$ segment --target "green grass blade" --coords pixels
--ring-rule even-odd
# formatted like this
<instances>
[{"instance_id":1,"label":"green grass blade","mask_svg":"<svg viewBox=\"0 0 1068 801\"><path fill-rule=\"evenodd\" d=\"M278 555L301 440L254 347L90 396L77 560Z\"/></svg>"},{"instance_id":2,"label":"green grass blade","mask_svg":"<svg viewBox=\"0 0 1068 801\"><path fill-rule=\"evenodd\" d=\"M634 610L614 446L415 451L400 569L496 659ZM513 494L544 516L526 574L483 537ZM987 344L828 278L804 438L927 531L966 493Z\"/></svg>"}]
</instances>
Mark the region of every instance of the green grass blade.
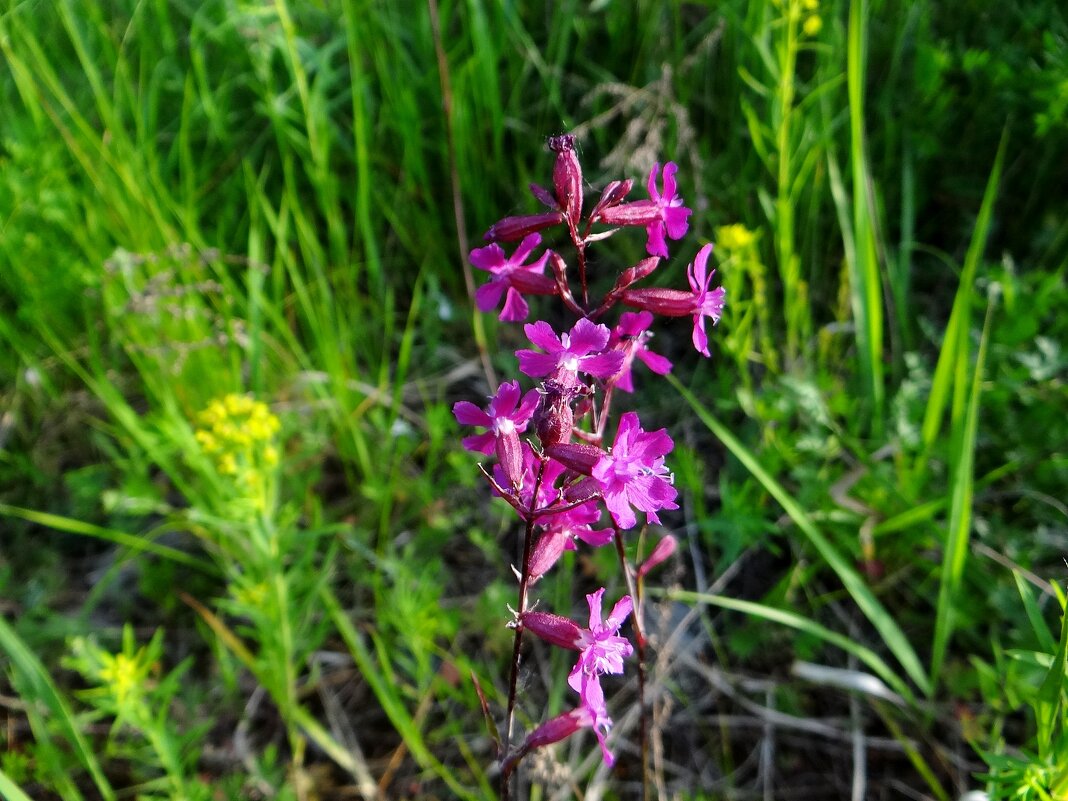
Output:
<instances>
[{"instance_id":1,"label":"green grass blade","mask_svg":"<svg viewBox=\"0 0 1068 801\"><path fill-rule=\"evenodd\" d=\"M957 385L957 397L962 397L966 382L956 383L963 367L966 371L971 310L976 273L989 234L994 202L997 194L1008 138L1007 129L1002 137L987 184L981 206L965 258L958 288L937 363L921 429L922 447L914 467L913 486L922 480L931 451L940 431L945 410L952 389ZM954 398L954 412L959 412L960 405Z\"/></svg>"},{"instance_id":2,"label":"green grass blade","mask_svg":"<svg viewBox=\"0 0 1068 801\"><path fill-rule=\"evenodd\" d=\"M884 642L912 680L925 694L929 693L931 685L915 651L894 619L872 593L863 579L847 560L819 530L798 503L764 468L753 454L716 418L670 373L667 378L683 397L706 426L750 472L779 503L835 573L858 606L879 633Z\"/></svg>"},{"instance_id":3,"label":"green grass blade","mask_svg":"<svg viewBox=\"0 0 1068 801\"><path fill-rule=\"evenodd\" d=\"M847 50L847 80L850 114L850 144L852 168L852 253L846 252L851 274L852 307L854 316L861 375L868 401L872 432L878 437L882 426L884 397L883 370L883 322L882 291L871 197L871 178L869 174L864 129L865 44L867 33L867 5L865 0L853 0L850 5Z\"/></svg>"},{"instance_id":4,"label":"green grass blade","mask_svg":"<svg viewBox=\"0 0 1068 801\"><path fill-rule=\"evenodd\" d=\"M0 797L6 801L32 801L21 789L1 768L0 771Z\"/></svg>"},{"instance_id":5,"label":"green grass blade","mask_svg":"<svg viewBox=\"0 0 1068 801\"><path fill-rule=\"evenodd\" d=\"M100 796L108 801L115 800L115 794L101 767L91 746L83 736L71 710L42 663L4 618L0 615L0 651L7 656L23 699L32 705L42 705L49 715L51 724L63 734L78 761L90 775ZM35 727L35 735L40 739L48 736L43 727ZM69 798L82 797L75 791L76 795L65 795ZM72 781L69 788L75 788Z\"/></svg>"},{"instance_id":6,"label":"green grass blade","mask_svg":"<svg viewBox=\"0 0 1068 801\"><path fill-rule=\"evenodd\" d=\"M0 504L0 516L15 517L53 529L83 536L88 536L115 544L129 549L135 553L148 553L212 574L217 572L212 564L174 548L156 543L142 537L59 515Z\"/></svg>"},{"instance_id":7,"label":"green grass blade","mask_svg":"<svg viewBox=\"0 0 1068 801\"><path fill-rule=\"evenodd\" d=\"M812 635L854 656L866 665L894 691L911 704L915 700L906 682L889 667L875 652L851 639L799 614L758 603L713 594L676 590L663 591L651 589L653 595L662 594L669 599L686 603L704 603L739 612L793 628L798 631Z\"/></svg>"},{"instance_id":8,"label":"green grass blade","mask_svg":"<svg viewBox=\"0 0 1068 801\"><path fill-rule=\"evenodd\" d=\"M982 378L994 303L988 307L977 359L973 374L961 434L956 437L951 466L952 483L946 547L943 558L931 659L931 685L936 683L954 627L955 606L962 582L971 530L972 502L974 487L974 461Z\"/></svg>"},{"instance_id":9,"label":"green grass blade","mask_svg":"<svg viewBox=\"0 0 1068 801\"><path fill-rule=\"evenodd\" d=\"M1052 653L1057 649L1057 645L1044 619L1041 611L1030 587L1019 570L1013 570L1013 576L1027 616L1037 639L1041 650L1048 653Z\"/></svg>"}]
</instances>

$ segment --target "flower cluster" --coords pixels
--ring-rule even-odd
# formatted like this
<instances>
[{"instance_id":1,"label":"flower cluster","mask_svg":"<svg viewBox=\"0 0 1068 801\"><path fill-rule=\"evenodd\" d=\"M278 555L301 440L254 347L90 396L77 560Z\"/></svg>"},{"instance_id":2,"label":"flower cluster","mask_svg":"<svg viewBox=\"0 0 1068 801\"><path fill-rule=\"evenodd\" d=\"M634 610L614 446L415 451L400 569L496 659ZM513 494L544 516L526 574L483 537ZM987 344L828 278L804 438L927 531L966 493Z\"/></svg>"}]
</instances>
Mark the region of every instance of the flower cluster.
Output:
<instances>
[{"instance_id":1,"label":"flower cluster","mask_svg":"<svg viewBox=\"0 0 1068 801\"><path fill-rule=\"evenodd\" d=\"M664 461L674 445L665 429L646 430L634 410L620 415L610 447L605 445L615 391L633 393L638 362L655 375L670 373L673 363L650 347L655 315L692 318L692 344L702 355L709 356L707 320L717 323L724 307L724 289L711 287L710 244L701 248L688 268L688 290L636 286L669 259L668 243L686 236L691 214L678 192L676 164L652 165L646 184L648 198L627 202L633 180L613 181L606 186L596 203L584 214L584 184L573 136L563 135L548 140L555 157L552 190L531 184L531 192L548 210L536 214L506 217L491 227L484 237L491 243L470 253L471 264L491 275L474 297L480 311L500 310L501 321L524 321L530 312L527 296L554 296L576 320L569 330L558 330L541 319L523 326L531 347L516 350L519 371L538 383L525 393L517 379L502 383L484 409L464 400L453 407L458 422L480 430L462 440L466 449L497 458L492 470L482 470L494 493L509 503L526 526L518 609L512 622L517 638L508 716L511 724L520 638L528 630L548 643L580 653L567 683L579 696L577 707L538 726L517 749L511 749L506 735L502 756L505 777L526 753L588 727L595 733L607 764L614 761L604 738L612 724L599 678L606 674L620 674L634 647L618 631L633 611L641 662L640 602L633 583L674 550L675 540L668 535L636 571L623 564L629 590L602 619L603 588L588 596L589 625L585 628L562 616L527 608L529 587L553 567L565 550L617 541L622 560L622 533L639 525L639 516L658 524L660 511L677 509L674 479ZM619 272L600 300L592 300L587 248L626 228L644 229L647 257ZM575 255L572 265L553 249L541 250L543 231L562 227ZM634 309L620 314L612 326L604 321L618 304ZM519 242L510 256L502 245Z\"/></svg>"},{"instance_id":2,"label":"flower cluster","mask_svg":"<svg viewBox=\"0 0 1068 801\"><path fill-rule=\"evenodd\" d=\"M280 419L271 413L267 405L244 395L229 394L223 397L212 400L206 408L197 415L196 439L204 453L210 457L219 474L233 478L249 497L260 497L265 489L264 473L278 465L279 457L276 436L280 429Z\"/></svg>"}]
</instances>

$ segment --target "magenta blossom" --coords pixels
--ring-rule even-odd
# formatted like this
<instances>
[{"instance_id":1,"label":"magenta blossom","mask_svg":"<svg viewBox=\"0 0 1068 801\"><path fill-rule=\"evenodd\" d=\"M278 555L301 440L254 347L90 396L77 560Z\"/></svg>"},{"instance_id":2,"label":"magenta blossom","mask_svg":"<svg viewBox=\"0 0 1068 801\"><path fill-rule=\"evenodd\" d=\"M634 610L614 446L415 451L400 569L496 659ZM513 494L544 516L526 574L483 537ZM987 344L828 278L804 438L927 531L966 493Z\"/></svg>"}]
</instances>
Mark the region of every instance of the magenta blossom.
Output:
<instances>
[{"instance_id":1,"label":"magenta blossom","mask_svg":"<svg viewBox=\"0 0 1068 801\"><path fill-rule=\"evenodd\" d=\"M557 294L556 282L543 274L549 255L548 250L531 264L523 264L529 255L541 243L541 236L534 232L524 237L511 258L506 258L503 249L496 243L470 251L469 257L471 264L477 268L491 273L490 281L476 290L476 302L479 309L484 312L494 310L504 294L505 300L499 319L503 321L517 321L525 319L530 309L521 294L550 295Z\"/></svg>"},{"instance_id":2,"label":"magenta blossom","mask_svg":"<svg viewBox=\"0 0 1068 801\"><path fill-rule=\"evenodd\" d=\"M598 674L585 674L582 678L580 693L581 704L579 708L584 714L582 721L584 725L592 728L600 746L604 762L608 767L612 767L615 761L614 757L607 747L606 737L613 724L608 712Z\"/></svg>"},{"instance_id":3,"label":"magenta blossom","mask_svg":"<svg viewBox=\"0 0 1068 801\"><path fill-rule=\"evenodd\" d=\"M602 620L602 599L606 588L602 588L586 596L590 612L588 629L579 629L578 644L581 654L569 677L569 685L577 691L582 692L585 677L606 674L621 674L623 670L623 660L631 655L633 647L627 639L618 635L620 628L633 609L633 602L629 595L624 596L616 603L607 619Z\"/></svg>"},{"instance_id":4,"label":"magenta blossom","mask_svg":"<svg viewBox=\"0 0 1068 801\"><path fill-rule=\"evenodd\" d=\"M651 255L665 258L669 255L664 237L666 232L667 236L674 240L682 238L688 230L688 219L692 211L682 205L684 200L676 194L676 184L674 176L678 169L676 163L670 162L663 167L663 193L658 192L656 186L656 178L659 171L659 164L654 164L647 181L647 187L650 197L658 211L658 218L647 225L647 252Z\"/></svg>"},{"instance_id":5,"label":"magenta blossom","mask_svg":"<svg viewBox=\"0 0 1068 801\"><path fill-rule=\"evenodd\" d=\"M525 325L524 330L530 341L546 352L542 353L527 349L517 351L520 370L533 378L551 375L565 387L577 384L577 372L583 372L598 378L607 378L618 372L625 358L621 351L604 351L611 333L607 327L582 317L569 332L558 337L549 324L541 321Z\"/></svg>"},{"instance_id":6,"label":"magenta blossom","mask_svg":"<svg viewBox=\"0 0 1068 801\"><path fill-rule=\"evenodd\" d=\"M624 363L614 385L627 392L633 392L632 367L634 359L638 358L656 374L663 375L671 371L672 363L665 357L650 350L646 344L653 334L648 331L654 319L649 311L635 312L627 312L621 315L619 322L613 331L609 346L623 351L625 355Z\"/></svg>"},{"instance_id":7,"label":"magenta blossom","mask_svg":"<svg viewBox=\"0 0 1068 801\"><path fill-rule=\"evenodd\" d=\"M689 283L694 293L694 307L693 315L694 327L692 339L695 348L706 357L710 357L707 334L705 328L705 317L711 317L714 325L719 322L725 303L725 290L722 286L709 291L709 284L716 270L707 271L707 261L712 249L712 244L706 244L698 253L694 261L688 268L687 274Z\"/></svg>"},{"instance_id":8,"label":"magenta blossom","mask_svg":"<svg viewBox=\"0 0 1068 801\"><path fill-rule=\"evenodd\" d=\"M555 717L537 727L527 738L521 747L504 762L506 767L514 766L523 756L536 749L561 741L583 728L589 728L593 730L600 746L605 764L610 768L614 765L615 759L607 747L606 737L613 723L607 712L603 691L596 677L589 677L587 684L580 693L581 703L578 707Z\"/></svg>"},{"instance_id":9,"label":"magenta blossom","mask_svg":"<svg viewBox=\"0 0 1068 801\"><path fill-rule=\"evenodd\" d=\"M489 429L481 434L465 437L462 442L465 449L486 454L493 454L495 450L495 441L500 436L524 432L539 402L537 390L531 390L521 397L519 381L514 380L502 383L484 411L472 403L465 401L457 402L453 408L454 416L461 425L477 426Z\"/></svg>"},{"instance_id":10,"label":"magenta blossom","mask_svg":"<svg viewBox=\"0 0 1068 801\"><path fill-rule=\"evenodd\" d=\"M519 436L532 417L539 400L538 391L532 390L522 397L518 380L503 383L490 401L487 411L483 411L473 404L462 401L454 405L454 415L461 424L478 426L490 429L485 433L465 438L463 442L465 448L479 452L496 454L499 468L505 479L504 483L515 489L523 479L523 467L524 463L523 444Z\"/></svg>"},{"instance_id":11,"label":"magenta blossom","mask_svg":"<svg viewBox=\"0 0 1068 801\"><path fill-rule=\"evenodd\" d=\"M694 324L692 339L695 348L705 356L710 356L704 318L711 317L714 325L719 322L725 303L725 289L721 287L709 290L709 285L715 272L707 270L707 262L712 250L712 244L707 244L700 249L693 263L688 266L687 273L691 291L686 291L663 288L651 288L629 289L623 293L622 300L626 305L666 316L692 316Z\"/></svg>"},{"instance_id":12,"label":"magenta blossom","mask_svg":"<svg viewBox=\"0 0 1068 801\"><path fill-rule=\"evenodd\" d=\"M627 529L637 524L633 507L645 512L650 522L660 523L656 512L661 509L677 509L674 499L677 495L671 476L664 464L664 457L673 447L673 442L664 429L652 432L642 431L636 412L627 412L621 418L613 447L593 468L592 475L601 487L605 502L615 522L620 528Z\"/></svg>"},{"instance_id":13,"label":"magenta blossom","mask_svg":"<svg viewBox=\"0 0 1068 801\"><path fill-rule=\"evenodd\" d=\"M624 596L616 603L607 619L602 619L602 599L606 588L602 588L586 596L590 611L589 628L583 629L571 620L555 614L532 611L521 615L522 626L549 643L580 652L580 657L569 677L569 685L577 691L581 691L583 675L619 674L623 672L623 660L631 655L633 648L627 639L618 635L619 629L632 611L633 605L630 595Z\"/></svg>"},{"instance_id":14,"label":"magenta blossom","mask_svg":"<svg viewBox=\"0 0 1068 801\"><path fill-rule=\"evenodd\" d=\"M647 230L647 252L652 256L669 257L665 236L675 240L682 238L688 230L688 219L692 211L682 205L684 200L678 195L675 177L678 168L675 163L669 162L663 168L663 193L657 190L656 179L660 171L660 165L655 163L648 176L647 187L650 199L628 203L618 203L618 197L612 196L609 202L599 204L595 211L601 221L613 225L644 225Z\"/></svg>"}]
</instances>

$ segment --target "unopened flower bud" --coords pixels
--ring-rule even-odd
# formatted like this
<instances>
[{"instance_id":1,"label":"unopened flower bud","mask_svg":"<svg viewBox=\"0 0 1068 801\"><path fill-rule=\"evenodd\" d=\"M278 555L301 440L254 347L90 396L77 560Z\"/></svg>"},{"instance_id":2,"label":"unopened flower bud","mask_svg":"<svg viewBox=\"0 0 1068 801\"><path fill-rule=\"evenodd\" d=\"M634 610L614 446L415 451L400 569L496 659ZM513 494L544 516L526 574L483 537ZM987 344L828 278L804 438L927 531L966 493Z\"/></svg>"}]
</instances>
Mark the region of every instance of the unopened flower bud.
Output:
<instances>
[{"instance_id":1,"label":"unopened flower bud","mask_svg":"<svg viewBox=\"0 0 1068 801\"><path fill-rule=\"evenodd\" d=\"M638 569L637 574L638 578L641 578L672 555L677 548L677 541L675 537L669 534L661 539L645 561L641 565Z\"/></svg>"},{"instance_id":2,"label":"unopened flower bud","mask_svg":"<svg viewBox=\"0 0 1068 801\"><path fill-rule=\"evenodd\" d=\"M592 474L593 468L605 453L602 449L590 444L568 443L562 443L545 447L546 455L570 469L580 474L588 476Z\"/></svg>"},{"instance_id":3,"label":"unopened flower bud","mask_svg":"<svg viewBox=\"0 0 1068 801\"><path fill-rule=\"evenodd\" d=\"M541 389L541 401L534 417L535 429L543 447L570 442L574 421L571 405L577 389L554 380L550 379L544 382Z\"/></svg>"},{"instance_id":4,"label":"unopened flower bud","mask_svg":"<svg viewBox=\"0 0 1068 801\"><path fill-rule=\"evenodd\" d=\"M694 293L663 288L648 288L644 289L628 290L622 295L622 301L625 305L649 311L659 315L676 317L694 315L698 309Z\"/></svg>"},{"instance_id":5,"label":"unopened flower bud","mask_svg":"<svg viewBox=\"0 0 1068 801\"><path fill-rule=\"evenodd\" d=\"M575 139L573 135L566 134L549 138L549 148L557 155L553 173L553 180L558 204L572 228L576 228L580 219L583 196L583 187L581 167L574 149Z\"/></svg>"},{"instance_id":6,"label":"unopened flower bud","mask_svg":"<svg viewBox=\"0 0 1068 801\"><path fill-rule=\"evenodd\" d=\"M514 426L510 426L507 430L497 434L495 441L495 450L499 465L513 490L517 490L523 483L523 457L522 444L518 433Z\"/></svg>"},{"instance_id":7,"label":"unopened flower bud","mask_svg":"<svg viewBox=\"0 0 1068 801\"><path fill-rule=\"evenodd\" d=\"M603 191L601 197L591 213L591 219L595 221L599 220L604 210L620 203L625 196L629 193L633 185L633 179L627 179L623 181L614 181L608 184Z\"/></svg>"},{"instance_id":8,"label":"unopened flower bud","mask_svg":"<svg viewBox=\"0 0 1068 801\"><path fill-rule=\"evenodd\" d=\"M571 538L567 530L557 529L550 529L542 534L535 545L531 554L529 566L529 577L531 581L536 581L553 567L560 558Z\"/></svg>"},{"instance_id":9,"label":"unopened flower bud","mask_svg":"<svg viewBox=\"0 0 1068 801\"><path fill-rule=\"evenodd\" d=\"M530 183L529 189L534 197L550 209L558 209L558 204L550 191L535 183Z\"/></svg>"},{"instance_id":10,"label":"unopened flower bud","mask_svg":"<svg viewBox=\"0 0 1068 801\"><path fill-rule=\"evenodd\" d=\"M579 707L550 719L535 729L515 752L507 757L502 765L502 771L511 771L518 762L527 754L534 750L563 740L583 728L591 727L593 722L590 712L583 707Z\"/></svg>"},{"instance_id":11,"label":"unopened flower bud","mask_svg":"<svg viewBox=\"0 0 1068 801\"><path fill-rule=\"evenodd\" d=\"M487 241L505 242L518 241L528 235L557 224L563 221L563 217L560 212L555 211L532 215L508 216L493 225L485 234L483 238Z\"/></svg>"},{"instance_id":12,"label":"unopened flower bud","mask_svg":"<svg viewBox=\"0 0 1068 801\"><path fill-rule=\"evenodd\" d=\"M646 277L656 270L659 265L660 257L649 257L640 261L636 264L623 270L618 277L614 289L615 292L622 291L638 281Z\"/></svg>"}]
</instances>

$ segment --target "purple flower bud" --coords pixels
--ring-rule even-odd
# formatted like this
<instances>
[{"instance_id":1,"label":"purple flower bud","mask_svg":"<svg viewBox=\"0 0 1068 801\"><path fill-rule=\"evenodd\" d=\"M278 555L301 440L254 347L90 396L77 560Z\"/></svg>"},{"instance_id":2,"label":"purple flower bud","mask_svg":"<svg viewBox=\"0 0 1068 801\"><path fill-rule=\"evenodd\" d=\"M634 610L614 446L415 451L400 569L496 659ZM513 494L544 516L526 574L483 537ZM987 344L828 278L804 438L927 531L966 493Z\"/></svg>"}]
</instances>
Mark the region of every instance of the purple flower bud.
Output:
<instances>
[{"instance_id":1,"label":"purple flower bud","mask_svg":"<svg viewBox=\"0 0 1068 801\"><path fill-rule=\"evenodd\" d=\"M633 185L633 181L630 178L623 181L613 181L606 186L599 200L590 215L593 221L598 221L605 210L619 204L622 200L630 191Z\"/></svg>"},{"instance_id":2,"label":"purple flower bud","mask_svg":"<svg viewBox=\"0 0 1068 801\"><path fill-rule=\"evenodd\" d=\"M605 454L602 449L590 444L566 443L546 445L545 450L546 455L570 469L583 475L592 475L593 468Z\"/></svg>"},{"instance_id":3,"label":"purple flower bud","mask_svg":"<svg viewBox=\"0 0 1068 801\"><path fill-rule=\"evenodd\" d=\"M558 210L558 206L551 192L537 184L531 182L529 189L534 197L550 209Z\"/></svg>"},{"instance_id":4,"label":"purple flower bud","mask_svg":"<svg viewBox=\"0 0 1068 801\"><path fill-rule=\"evenodd\" d=\"M489 228L483 237L485 241L507 242L519 240L530 234L563 222L563 217L561 213L556 211L532 215L510 216L502 219Z\"/></svg>"},{"instance_id":5,"label":"purple flower bud","mask_svg":"<svg viewBox=\"0 0 1068 801\"><path fill-rule=\"evenodd\" d=\"M563 740L583 728L591 728L594 724L594 717L586 707L580 707L559 715L542 724L532 732L514 754L509 755L502 765L502 770L509 773L514 767L525 755L534 750Z\"/></svg>"},{"instance_id":6,"label":"purple flower bud","mask_svg":"<svg viewBox=\"0 0 1068 801\"><path fill-rule=\"evenodd\" d=\"M502 471L509 482L512 489L518 491L523 484L524 474L524 462L522 444L517 430L513 427L498 434L495 439L495 452Z\"/></svg>"},{"instance_id":7,"label":"purple flower bud","mask_svg":"<svg viewBox=\"0 0 1068 801\"><path fill-rule=\"evenodd\" d=\"M667 559L676 551L678 543L675 537L671 535L665 535L658 543L649 556L638 569L637 574L638 578L644 577L647 573Z\"/></svg>"},{"instance_id":8,"label":"purple flower bud","mask_svg":"<svg viewBox=\"0 0 1068 801\"><path fill-rule=\"evenodd\" d=\"M545 381L540 389L541 399L534 417L535 429L543 448L569 442L572 436L574 421L571 403L577 393L576 387L566 385L551 379Z\"/></svg>"},{"instance_id":9,"label":"purple flower bud","mask_svg":"<svg viewBox=\"0 0 1068 801\"><path fill-rule=\"evenodd\" d=\"M529 569L530 581L536 581L554 566L572 541L570 531L561 527L554 527L543 532L534 547L530 558Z\"/></svg>"},{"instance_id":10,"label":"purple flower bud","mask_svg":"<svg viewBox=\"0 0 1068 801\"><path fill-rule=\"evenodd\" d=\"M633 284L649 275L656 270L659 265L660 257L649 257L622 271L618 277L613 292L620 292L626 289Z\"/></svg>"},{"instance_id":11,"label":"purple flower bud","mask_svg":"<svg viewBox=\"0 0 1068 801\"><path fill-rule=\"evenodd\" d=\"M549 138L549 148L557 155L553 173L553 180L558 204L572 228L577 228L581 216L583 193L582 171L574 149L575 139L573 135L566 134Z\"/></svg>"},{"instance_id":12,"label":"purple flower bud","mask_svg":"<svg viewBox=\"0 0 1068 801\"><path fill-rule=\"evenodd\" d=\"M577 624L565 617L545 612L529 611L522 614L519 619L523 627L548 643L572 650L580 650L580 641L582 632Z\"/></svg>"}]
</instances>

